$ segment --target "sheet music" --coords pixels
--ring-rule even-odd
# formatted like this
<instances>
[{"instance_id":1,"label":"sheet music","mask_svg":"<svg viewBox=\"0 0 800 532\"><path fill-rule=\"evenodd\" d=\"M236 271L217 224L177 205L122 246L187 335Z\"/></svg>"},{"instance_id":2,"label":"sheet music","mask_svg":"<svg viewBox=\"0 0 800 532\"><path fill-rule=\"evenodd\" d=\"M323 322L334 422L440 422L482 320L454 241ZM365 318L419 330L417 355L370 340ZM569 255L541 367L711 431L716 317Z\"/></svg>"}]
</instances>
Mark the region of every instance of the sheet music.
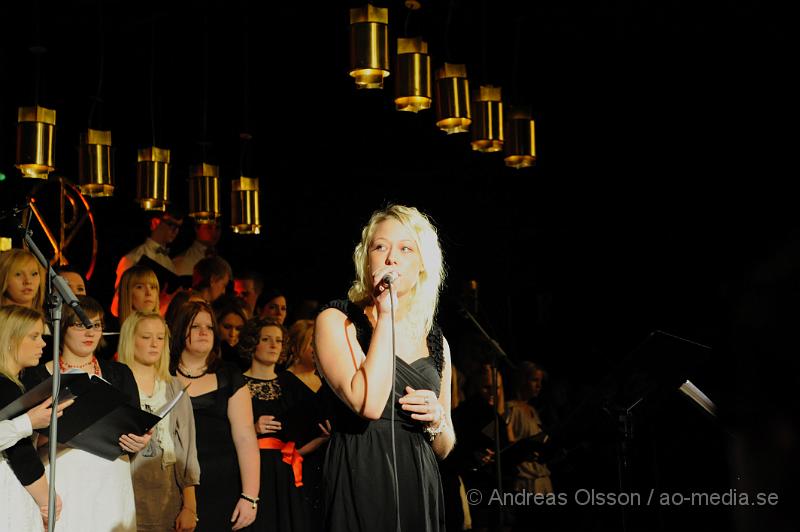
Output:
<instances>
[{"instance_id":1,"label":"sheet music","mask_svg":"<svg viewBox=\"0 0 800 532\"><path fill-rule=\"evenodd\" d=\"M156 414L158 417L162 418L166 417L169 413L176 405L181 398L182 398L190 384L187 384L174 398L163 406Z\"/></svg>"},{"instance_id":2,"label":"sheet music","mask_svg":"<svg viewBox=\"0 0 800 532\"><path fill-rule=\"evenodd\" d=\"M690 398L710 414L716 415L716 405L698 388L689 380L687 380L678 389Z\"/></svg>"}]
</instances>

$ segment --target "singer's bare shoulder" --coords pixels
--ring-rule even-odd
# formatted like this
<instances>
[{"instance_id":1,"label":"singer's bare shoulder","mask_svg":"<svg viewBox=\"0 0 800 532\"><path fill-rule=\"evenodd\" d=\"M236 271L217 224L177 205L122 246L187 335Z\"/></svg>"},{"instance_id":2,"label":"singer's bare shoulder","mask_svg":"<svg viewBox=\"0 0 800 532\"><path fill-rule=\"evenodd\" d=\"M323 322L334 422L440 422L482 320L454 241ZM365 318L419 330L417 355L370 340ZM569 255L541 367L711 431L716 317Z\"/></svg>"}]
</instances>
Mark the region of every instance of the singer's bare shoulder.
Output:
<instances>
[{"instance_id":1,"label":"singer's bare shoulder","mask_svg":"<svg viewBox=\"0 0 800 532\"><path fill-rule=\"evenodd\" d=\"M319 314L315 323L315 343L318 362L321 372L330 373L331 365L337 366L347 363L346 367L353 371L357 370L365 356L357 340L355 325L343 312L335 308L328 308Z\"/></svg>"}]
</instances>

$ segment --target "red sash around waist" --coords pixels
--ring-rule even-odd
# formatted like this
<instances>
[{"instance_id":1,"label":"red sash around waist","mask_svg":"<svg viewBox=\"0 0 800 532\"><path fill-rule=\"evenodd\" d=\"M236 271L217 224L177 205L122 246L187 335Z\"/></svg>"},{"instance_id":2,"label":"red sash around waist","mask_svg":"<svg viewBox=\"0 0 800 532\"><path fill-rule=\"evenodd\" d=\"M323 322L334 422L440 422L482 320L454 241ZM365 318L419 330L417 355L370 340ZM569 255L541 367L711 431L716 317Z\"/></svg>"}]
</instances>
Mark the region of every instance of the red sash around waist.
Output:
<instances>
[{"instance_id":1,"label":"red sash around waist","mask_svg":"<svg viewBox=\"0 0 800 532\"><path fill-rule=\"evenodd\" d=\"M279 450L282 455L282 461L287 464L291 465L293 471L295 482L295 486L299 487L303 486L302 477L302 467L303 457L297 451L294 441L284 442L276 438L268 437L270 438L262 438L258 440L260 449Z\"/></svg>"}]
</instances>

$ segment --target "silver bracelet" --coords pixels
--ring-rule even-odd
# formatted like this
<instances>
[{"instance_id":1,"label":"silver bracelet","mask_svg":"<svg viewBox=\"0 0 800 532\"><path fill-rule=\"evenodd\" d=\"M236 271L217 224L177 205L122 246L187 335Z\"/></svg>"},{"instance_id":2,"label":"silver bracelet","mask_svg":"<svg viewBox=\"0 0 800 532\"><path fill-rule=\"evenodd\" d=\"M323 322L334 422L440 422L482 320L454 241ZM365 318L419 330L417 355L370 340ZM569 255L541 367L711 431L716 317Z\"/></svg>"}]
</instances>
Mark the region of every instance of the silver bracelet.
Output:
<instances>
[{"instance_id":1,"label":"silver bracelet","mask_svg":"<svg viewBox=\"0 0 800 532\"><path fill-rule=\"evenodd\" d=\"M425 426L423 430L427 435L430 441L433 442L433 441L437 435L443 432L446 426L446 418L443 414L439 423L435 428L430 425Z\"/></svg>"}]
</instances>

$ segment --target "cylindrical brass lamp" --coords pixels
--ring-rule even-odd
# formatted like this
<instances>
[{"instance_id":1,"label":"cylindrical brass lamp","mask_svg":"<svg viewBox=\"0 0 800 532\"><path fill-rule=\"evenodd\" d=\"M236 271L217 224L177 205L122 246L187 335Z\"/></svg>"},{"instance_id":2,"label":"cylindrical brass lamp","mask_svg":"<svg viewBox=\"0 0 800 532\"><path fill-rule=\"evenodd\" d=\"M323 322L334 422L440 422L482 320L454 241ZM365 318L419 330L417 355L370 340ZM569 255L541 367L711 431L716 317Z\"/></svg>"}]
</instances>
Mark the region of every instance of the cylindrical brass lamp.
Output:
<instances>
[{"instance_id":1,"label":"cylindrical brass lamp","mask_svg":"<svg viewBox=\"0 0 800 532\"><path fill-rule=\"evenodd\" d=\"M42 107L37 105L33 107L19 107L18 112L18 117L16 155L16 166L25 178L32 178L47 179L49 173L54 170L54 150L56 111Z\"/></svg>"},{"instance_id":2,"label":"cylindrical brass lamp","mask_svg":"<svg viewBox=\"0 0 800 532\"><path fill-rule=\"evenodd\" d=\"M358 89L383 89L383 78L389 76L388 17L388 9L367 4L364 8L350 8L350 74L354 79Z\"/></svg>"},{"instance_id":3,"label":"cylindrical brass lamp","mask_svg":"<svg viewBox=\"0 0 800 532\"><path fill-rule=\"evenodd\" d=\"M81 135L81 139L79 155L79 181L82 194L94 197L103 197L112 196L114 191L113 174L113 158L111 132L107 131L88 129L87 133Z\"/></svg>"},{"instance_id":4,"label":"cylindrical brass lamp","mask_svg":"<svg viewBox=\"0 0 800 532\"><path fill-rule=\"evenodd\" d=\"M137 177L137 200L145 210L156 210L165 211L169 200L169 174L170 150L153 146L138 150Z\"/></svg>"},{"instance_id":5,"label":"cylindrical brass lamp","mask_svg":"<svg viewBox=\"0 0 800 532\"><path fill-rule=\"evenodd\" d=\"M396 94L395 102L397 110L416 112L430 108L431 102L431 88L430 61L427 44L420 36L413 38L398 38Z\"/></svg>"},{"instance_id":6,"label":"cylindrical brass lamp","mask_svg":"<svg viewBox=\"0 0 800 532\"><path fill-rule=\"evenodd\" d=\"M219 193L219 166L202 163L191 167L189 179L189 201L190 209L189 216L193 218L196 223L216 223L221 216Z\"/></svg>"},{"instance_id":7,"label":"cylindrical brass lamp","mask_svg":"<svg viewBox=\"0 0 800 532\"><path fill-rule=\"evenodd\" d=\"M504 136L503 125L503 107L501 93L501 88L482 84L474 96L474 122L472 126L472 148L477 151L484 152L497 152L503 149Z\"/></svg>"},{"instance_id":8,"label":"cylindrical brass lamp","mask_svg":"<svg viewBox=\"0 0 800 532\"><path fill-rule=\"evenodd\" d=\"M436 73L436 101L437 127L449 134L467 132L471 121L471 117L469 97L469 87L465 65L445 63Z\"/></svg>"},{"instance_id":9,"label":"cylindrical brass lamp","mask_svg":"<svg viewBox=\"0 0 800 532\"><path fill-rule=\"evenodd\" d=\"M511 112L508 120L505 125L506 139L504 146L505 154L505 165L517 169L532 167L535 163L536 159L535 140L535 125L529 109L515 109Z\"/></svg>"},{"instance_id":10,"label":"cylindrical brass lamp","mask_svg":"<svg viewBox=\"0 0 800 532\"><path fill-rule=\"evenodd\" d=\"M257 178L253 178L242 176L237 180L234 180L232 184L231 205L231 227L234 233L241 234L260 234L261 228L260 219L259 196L259 182Z\"/></svg>"}]
</instances>

